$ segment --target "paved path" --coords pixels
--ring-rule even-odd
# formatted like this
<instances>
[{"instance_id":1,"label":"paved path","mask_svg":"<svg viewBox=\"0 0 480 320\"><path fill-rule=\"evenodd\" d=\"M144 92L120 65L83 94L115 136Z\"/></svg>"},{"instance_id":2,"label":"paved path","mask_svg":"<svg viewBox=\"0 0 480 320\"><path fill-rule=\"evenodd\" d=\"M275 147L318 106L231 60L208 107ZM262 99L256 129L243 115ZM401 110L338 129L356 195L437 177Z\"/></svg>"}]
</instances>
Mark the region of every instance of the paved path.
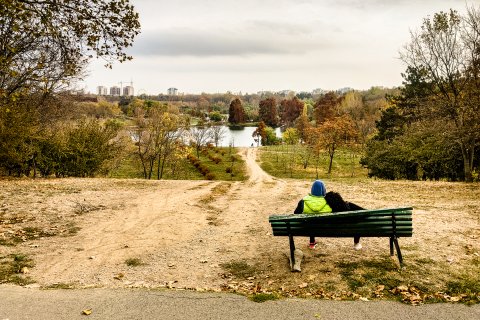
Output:
<instances>
[{"instance_id":1,"label":"paved path","mask_svg":"<svg viewBox=\"0 0 480 320\"><path fill-rule=\"evenodd\" d=\"M415 319L430 320L480 319L480 305L468 306L457 304L434 304L415 307L395 302L329 301L305 299L289 299L259 303L255 303L242 296L224 293L204 293L180 291L159 291L135 289L89 289L67 290L48 290L30 289L13 286L0 286L0 320L43 319L169 319L242 319L285 320L302 319L343 320L377 320L381 319L396 320L411 320ZM84 309L91 309L92 313L87 316L81 314Z\"/></svg>"}]
</instances>

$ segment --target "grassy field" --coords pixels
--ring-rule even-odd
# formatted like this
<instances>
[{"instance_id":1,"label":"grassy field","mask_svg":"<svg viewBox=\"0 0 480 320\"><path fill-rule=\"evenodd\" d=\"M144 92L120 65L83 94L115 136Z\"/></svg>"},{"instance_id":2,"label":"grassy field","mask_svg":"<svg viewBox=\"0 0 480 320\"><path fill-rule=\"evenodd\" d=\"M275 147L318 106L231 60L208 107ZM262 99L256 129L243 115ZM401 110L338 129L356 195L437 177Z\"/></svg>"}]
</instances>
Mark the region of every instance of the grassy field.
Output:
<instances>
[{"instance_id":1,"label":"grassy field","mask_svg":"<svg viewBox=\"0 0 480 320\"><path fill-rule=\"evenodd\" d=\"M244 160L238 154L238 148L220 147L205 148L200 152L197 165L188 158L177 161L174 171L172 166L167 166L164 170L162 179L171 180L169 179L184 180L214 180L237 181L242 181L246 179L246 169ZM110 172L109 177L114 178L144 178L143 169L139 157L132 152L120 162L117 168ZM157 166L154 166L152 179L157 179ZM201 173L202 167L210 173L210 177ZM196 153L190 155L196 158Z\"/></svg>"},{"instance_id":2,"label":"grassy field","mask_svg":"<svg viewBox=\"0 0 480 320\"><path fill-rule=\"evenodd\" d=\"M367 169L363 168L359 163L361 157L361 153L346 149L341 149L336 152L332 164L332 170L330 174L328 173L329 161L329 155L324 151L317 160L312 155L308 153L304 146L281 145L277 146L260 147L260 160L262 169L271 175L276 177L283 178L306 179L313 180L319 177L338 178L367 178Z\"/></svg>"}]
</instances>

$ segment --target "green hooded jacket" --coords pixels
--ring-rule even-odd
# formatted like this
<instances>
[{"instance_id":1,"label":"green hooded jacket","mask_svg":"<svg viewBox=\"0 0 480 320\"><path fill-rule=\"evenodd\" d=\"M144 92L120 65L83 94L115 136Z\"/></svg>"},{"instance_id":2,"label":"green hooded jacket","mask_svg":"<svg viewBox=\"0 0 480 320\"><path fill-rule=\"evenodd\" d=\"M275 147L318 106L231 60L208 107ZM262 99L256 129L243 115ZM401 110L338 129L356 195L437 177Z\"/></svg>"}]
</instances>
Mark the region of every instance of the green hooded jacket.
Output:
<instances>
[{"instance_id":1,"label":"green hooded jacket","mask_svg":"<svg viewBox=\"0 0 480 320\"><path fill-rule=\"evenodd\" d=\"M304 213L328 213L333 212L331 208L327 203L324 197L318 196L314 196L310 194L303 198L304 202L303 214Z\"/></svg>"}]
</instances>

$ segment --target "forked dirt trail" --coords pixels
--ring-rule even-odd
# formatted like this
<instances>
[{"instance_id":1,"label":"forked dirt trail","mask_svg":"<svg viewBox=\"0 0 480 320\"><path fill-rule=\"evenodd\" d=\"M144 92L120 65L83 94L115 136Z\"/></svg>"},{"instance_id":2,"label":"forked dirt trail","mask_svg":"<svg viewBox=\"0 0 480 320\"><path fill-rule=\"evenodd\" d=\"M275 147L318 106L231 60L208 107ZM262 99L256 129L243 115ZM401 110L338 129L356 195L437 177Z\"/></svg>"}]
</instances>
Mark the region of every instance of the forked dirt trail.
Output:
<instances>
[{"instance_id":1,"label":"forked dirt trail","mask_svg":"<svg viewBox=\"0 0 480 320\"><path fill-rule=\"evenodd\" d=\"M47 238L25 248L34 258L36 266L31 271L30 276L43 286L59 284L71 284L79 287L94 286L120 287L125 286L139 286L156 287L165 285L177 287L200 288L219 288L225 281L218 275L222 273L220 264L232 261L258 261L272 240L268 220L268 214L285 211L279 200L289 198L294 191L294 185L267 175L256 163L256 148L248 148L240 151L247 162L249 178L246 182L166 181L153 182L136 189L118 190L89 193L89 189L104 189L104 186L79 185L81 195L77 201L103 206L103 210L87 212L77 224L82 229L73 237ZM143 265L132 267L127 266L125 260L134 258L140 259ZM64 211L72 203L65 198ZM108 181L100 180L100 184Z\"/></svg>"},{"instance_id":2,"label":"forked dirt trail","mask_svg":"<svg viewBox=\"0 0 480 320\"><path fill-rule=\"evenodd\" d=\"M244 148L239 151L247 163L249 179L243 182L118 180L114 179L80 179L0 180L0 257L18 253L26 254L36 263L26 274L43 287L167 287L205 289L235 288L242 285L248 291L251 285L281 291L310 293L324 290L349 290L341 271L348 266L365 266L378 273L388 268L391 277L409 276L408 281L415 281L435 290L452 278L460 277L474 266L479 254L480 222L479 202L480 190L477 185L443 182L421 182L366 180L326 180L327 189L339 192L348 200L367 208L414 206L414 238L399 239L408 273L396 274L394 263L388 261L388 240L374 238L362 239L364 250L354 252L351 239L319 239L319 248L313 251L306 248L307 239L296 239L296 245L305 252L302 273L290 273L284 252L288 251L288 240L284 237L272 237L268 218L270 214L293 212L298 200L310 190L312 180L277 179L266 174L256 162L257 148ZM250 273L236 277L231 275L225 264L251 268ZM13 246L1 245L14 238L26 240ZM127 265L140 261L138 266Z\"/></svg>"}]
</instances>

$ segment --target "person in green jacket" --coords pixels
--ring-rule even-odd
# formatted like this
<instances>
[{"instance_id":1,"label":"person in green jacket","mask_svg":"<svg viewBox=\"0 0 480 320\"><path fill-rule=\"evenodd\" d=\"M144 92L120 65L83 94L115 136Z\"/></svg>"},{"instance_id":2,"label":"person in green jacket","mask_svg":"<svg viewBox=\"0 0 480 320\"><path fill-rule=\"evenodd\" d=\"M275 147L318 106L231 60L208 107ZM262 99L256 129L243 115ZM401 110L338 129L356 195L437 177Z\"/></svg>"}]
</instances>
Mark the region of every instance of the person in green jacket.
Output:
<instances>
[{"instance_id":1,"label":"person in green jacket","mask_svg":"<svg viewBox=\"0 0 480 320\"><path fill-rule=\"evenodd\" d=\"M314 214L329 213L333 211L325 199L326 189L324 183L320 180L316 180L312 185L311 192L306 196L300 200L294 212L296 214ZM317 244L314 237L310 237L309 248L314 249Z\"/></svg>"}]
</instances>

